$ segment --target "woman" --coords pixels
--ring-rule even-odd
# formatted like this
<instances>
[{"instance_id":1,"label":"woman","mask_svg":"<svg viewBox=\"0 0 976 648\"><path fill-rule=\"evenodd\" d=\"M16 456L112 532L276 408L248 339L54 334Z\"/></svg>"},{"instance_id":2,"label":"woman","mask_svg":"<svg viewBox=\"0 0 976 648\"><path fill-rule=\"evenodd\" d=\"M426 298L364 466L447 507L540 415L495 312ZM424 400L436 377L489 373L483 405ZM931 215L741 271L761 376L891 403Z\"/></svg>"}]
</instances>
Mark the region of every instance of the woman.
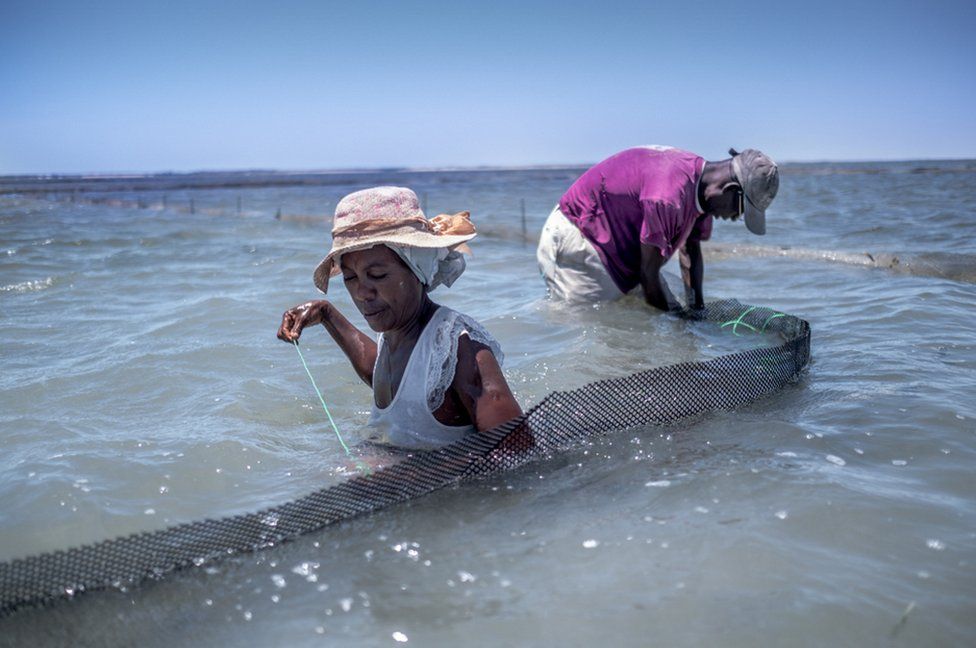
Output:
<instances>
[{"instance_id":1,"label":"woman","mask_svg":"<svg viewBox=\"0 0 976 648\"><path fill-rule=\"evenodd\" d=\"M380 334L376 341L356 328L327 300L312 301L285 311L277 336L285 342L295 342L307 326L322 324L347 356L360 378L373 388L374 401L368 425L370 441L411 449L431 449L451 443L472 432L490 429L522 413L499 367L504 357L497 342L477 321L432 301L428 293L442 283L449 287L466 268L460 252L476 234L467 212L426 220L413 190L396 187L378 187L349 194L337 205L333 229L333 248L313 273L316 286L326 294L330 277L340 274L351 297L371 328Z\"/></svg>"}]
</instances>

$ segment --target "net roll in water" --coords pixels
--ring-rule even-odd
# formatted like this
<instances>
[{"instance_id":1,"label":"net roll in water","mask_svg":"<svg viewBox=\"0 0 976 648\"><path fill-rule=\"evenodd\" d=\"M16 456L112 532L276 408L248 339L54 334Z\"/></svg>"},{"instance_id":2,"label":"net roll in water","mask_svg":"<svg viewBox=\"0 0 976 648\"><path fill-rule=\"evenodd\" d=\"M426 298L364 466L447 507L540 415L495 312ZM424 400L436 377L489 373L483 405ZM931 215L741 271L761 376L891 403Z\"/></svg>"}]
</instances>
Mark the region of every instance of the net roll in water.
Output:
<instances>
[{"instance_id":1,"label":"net roll in water","mask_svg":"<svg viewBox=\"0 0 976 648\"><path fill-rule=\"evenodd\" d=\"M592 437L630 428L671 423L712 410L736 408L756 400L796 380L809 361L811 329L805 320L765 308L744 306L732 300L711 303L702 311L682 313L686 318L718 323L738 334L739 329L778 335L779 343L698 362L689 362L654 368L625 377L598 381L572 391L552 393L520 417L441 449L417 453L397 464L317 491L296 500L255 513L188 523L157 531L135 534L84 546L0 563L0 617L23 607L46 604L86 591L131 585L181 569L209 564L228 556L259 550L348 518L433 492L453 483L509 469L573 446Z\"/></svg>"}]
</instances>

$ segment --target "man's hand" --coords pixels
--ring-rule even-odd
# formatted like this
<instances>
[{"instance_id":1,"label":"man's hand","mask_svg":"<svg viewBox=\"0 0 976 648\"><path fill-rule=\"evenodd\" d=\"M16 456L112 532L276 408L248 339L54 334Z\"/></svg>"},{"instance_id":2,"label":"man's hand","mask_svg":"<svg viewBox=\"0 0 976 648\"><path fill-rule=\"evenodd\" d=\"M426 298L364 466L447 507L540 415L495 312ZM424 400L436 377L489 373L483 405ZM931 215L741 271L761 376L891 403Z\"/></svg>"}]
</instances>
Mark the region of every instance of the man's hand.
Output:
<instances>
[{"instance_id":1,"label":"man's hand","mask_svg":"<svg viewBox=\"0 0 976 648\"><path fill-rule=\"evenodd\" d=\"M661 267L666 263L667 259L656 246L641 244L641 274L640 279L646 301L649 305L664 311L681 310L681 305L674 297L660 273Z\"/></svg>"}]
</instances>

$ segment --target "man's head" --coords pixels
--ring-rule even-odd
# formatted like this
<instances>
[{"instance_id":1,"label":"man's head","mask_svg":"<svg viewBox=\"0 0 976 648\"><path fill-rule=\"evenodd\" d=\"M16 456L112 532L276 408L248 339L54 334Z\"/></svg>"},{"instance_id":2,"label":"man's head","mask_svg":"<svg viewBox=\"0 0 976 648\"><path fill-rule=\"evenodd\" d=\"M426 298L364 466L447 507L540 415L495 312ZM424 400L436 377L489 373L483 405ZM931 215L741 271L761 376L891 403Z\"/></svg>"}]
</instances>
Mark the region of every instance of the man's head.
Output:
<instances>
[{"instance_id":1,"label":"man's head","mask_svg":"<svg viewBox=\"0 0 976 648\"><path fill-rule=\"evenodd\" d=\"M775 197L779 186L777 165L763 153L754 149L746 149L740 153L730 148L732 178L741 188L743 195L743 207L746 226L753 233L759 235L765 234L765 212Z\"/></svg>"}]
</instances>

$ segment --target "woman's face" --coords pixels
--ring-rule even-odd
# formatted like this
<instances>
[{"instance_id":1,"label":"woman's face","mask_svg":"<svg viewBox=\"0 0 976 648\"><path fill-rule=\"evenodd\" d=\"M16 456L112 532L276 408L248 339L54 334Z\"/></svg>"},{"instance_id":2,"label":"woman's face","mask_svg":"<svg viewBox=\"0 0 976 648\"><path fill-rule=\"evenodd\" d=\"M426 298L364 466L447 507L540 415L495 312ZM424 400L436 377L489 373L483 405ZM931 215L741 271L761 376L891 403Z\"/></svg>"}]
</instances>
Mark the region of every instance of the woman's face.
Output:
<instances>
[{"instance_id":1,"label":"woman's face","mask_svg":"<svg viewBox=\"0 0 976 648\"><path fill-rule=\"evenodd\" d=\"M414 274L403 262L395 252L384 245L378 245L367 249L343 254L339 262L344 283L356 306L374 331L383 332L407 327L419 316L424 294L423 286Z\"/></svg>"}]
</instances>

